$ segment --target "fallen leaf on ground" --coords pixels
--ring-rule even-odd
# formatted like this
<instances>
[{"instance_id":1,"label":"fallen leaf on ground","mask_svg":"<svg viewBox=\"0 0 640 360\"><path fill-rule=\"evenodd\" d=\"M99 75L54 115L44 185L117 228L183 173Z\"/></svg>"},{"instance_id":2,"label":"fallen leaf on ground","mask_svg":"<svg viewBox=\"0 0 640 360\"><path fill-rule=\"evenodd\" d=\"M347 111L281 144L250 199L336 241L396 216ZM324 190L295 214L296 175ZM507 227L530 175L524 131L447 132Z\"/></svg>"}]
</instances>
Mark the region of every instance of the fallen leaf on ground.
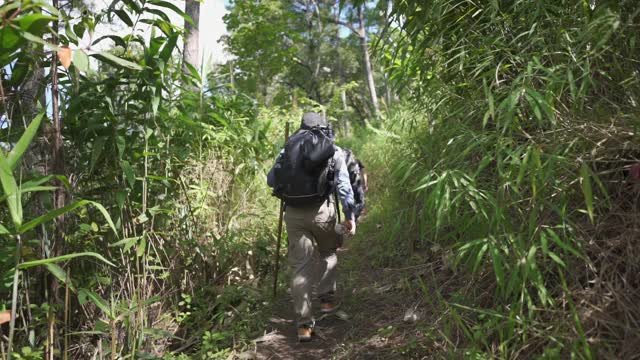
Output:
<instances>
[{"instance_id":1,"label":"fallen leaf on ground","mask_svg":"<svg viewBox=\"0 0 640 360\"><path fill-rule=\"evenodd\" d=\"M375 293L380 294L387 292L393 289L393 284L388 284L383 286L377 287L374 289Z\"/></svg>"},{"instance_id":2,"label":"fallen leaf on ground","mask_svg":"<svg viewBox=\"0 0 640 360\"><path fill-rule=\"evenodd\" d=\"M236 356L237 359L240 360L253 360L257 359L257 353L256 353L252 351L246 351Z\"/></svg>"},{"instance_id":3,"label":"fallen leaf on ground","mask_svg":"<svg viewBox=\"0 0 640 360\"><path fill-rule=\"evenodd\" d=\"M338 318L344 321L348 321L350 317L347 313L341 310L338 310L335 314Z\"/></svg>"},{"instance_id":4,"label":"fallen leaf on ground","mask_svg":"<svg viewBox=\"0 0 640 360\"><path fill-rule=\"evenodd\" d=\"M413 323L417 321L419 317L416 311L415 306L414 308L410 308L406 310L403 320L407 323Z\"/></svg>"},{"instance_id":5,"label":"fallen leaf on ground","mask_svg":"<svg viewBox=\"0 0 640 360\"><path fill-rule=\"evenodd\" d=\"M279 340L286 339L286 337L276 331L269 333L262 336L254 340L252 340L256 343L275 341Z\"/></svg>"}]
</instances>

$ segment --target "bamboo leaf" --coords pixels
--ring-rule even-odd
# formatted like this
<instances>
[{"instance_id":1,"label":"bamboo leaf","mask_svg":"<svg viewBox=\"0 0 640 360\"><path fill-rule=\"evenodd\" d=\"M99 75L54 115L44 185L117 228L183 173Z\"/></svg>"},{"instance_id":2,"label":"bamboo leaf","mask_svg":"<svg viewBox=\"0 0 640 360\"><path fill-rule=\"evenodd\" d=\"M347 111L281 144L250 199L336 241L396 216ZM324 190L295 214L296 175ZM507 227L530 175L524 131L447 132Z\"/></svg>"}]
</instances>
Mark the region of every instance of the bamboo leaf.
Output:
<instances>
[{"instance_id":1,"label":"bamboo leaf","mask_svg":"<svg viewBox=\"0 0 640 360\"><path fill-rule=\"evenodd\" d=\"M476 260L473 267L472 272L473 273L475 273L479 267L489 246L489 243L485 243L478 252L476 256Z\"/></svg>"},{"instance_id":2,"label":"bamboo leaf","mask_svg":"<svg viewBox=\"0 0 640 360\"><path fill-rule=\"evenodd\" d=\"M62 208L56 209L49 212L28 222L23 225L19 227L19 233L24 233L31 230L36 227L42 224L52 220L56 218L61 215L74 210L80 207L90 204L96 207L100 211L111 228L117 236L117 231L113 222L110 216L106 210L101 204L87 200L80 200L67 205Z\"/></svg>"},{"instance_id":3,"label":"bamboo leaf","mask_svg":"<svg viewBox=\"0 0 640 360\"><path fill-rule=\"evenodd\" d=\"M566 268L566 264L565 263L558 255L551 251L548 251L547 254L552 260L558 264L563 268Z\"/></svg>"},{"instance_id":4,"label":"bamboo leaf","mask_svg":"<svg viewBox=\"0 0 640 360\"><path fill-rule=\"evenodd\" d=\"M22 188L24 188L35 187L55 179L61 182L66 188L70 188L70 184L68 180L65 176L55 175L48 175L46 176L41 176L28 181L22 183Z\"/></svg>"},{"instance_id":5,"label":"bamboo leaf","mask_svg":"<svg viewBox=\"0 0 640 360\"><path fill-rule=\"evenodd\" d=\"M594 221L594 216L593 197L591 181L590 171L586 164L582 163L580 171L580 176L581 180L582 190L584 196L588 214L592 224Z\"/></svg>"},{"instance_id":6,"label":"bamboo leaf","mask_svg":"<svg viewBox=\"0 0 640 360\"><path fill-rule=\"evenodd\" d=\"M184 63L184 64L187 68L194 79L195 79L199 82L203 81L198 72L198 71L194 66L187 62Z\"/></svg>"},{"instance_id":7,"label":"bamboo leaf","mask_svg":"<svg viewBox=\"0 0 640 360\"><path fill-rule=\"evenodd\" d=\"M135 245L140 238L141 237L134 237L130 238L126 238L119 241L115 243L109 245L109 247L113 247L122 246L124 247L124 251L127 252Z\"/></svg>"},{"instance_id":8,"label":"bamboo leaf","mask_svg":"<svg viewBox=\"0 0 640 360\"><path fill-rule=\"evenodd\" d=\"M113 12L128 26L131 27L133 27L133 22L127 13L127 12L122 9L118 9Z\"/></svg>"},{"instance_id":9,"label":"bamboo leaf","mask_svg":"<svg viewBox=\"0 0 640 360\"><path fill-rule=\"evenodd\" d=\"M67 275L65 271L61 267L54 263L49 263L45 264L45 266L59 281L66 284L68 281L69 287L71 290L75 291L75 289L70 279L67 279Z\"/></svg>"},{"instance_id":10,"label":"bamboo leaf","mask_svg":"<svg viewBox=\"0 0 640 360\"><path fill-rule=\"evenodd\" d=\"M121 166L123 170L125 177L127 180L130 186L130 188L134 188L136 179L135 176L134 171L132 167L128 161L124 160L125 161L121 161Z\"/></svg>"},{"instance_id":11,"label":"bamboo leaf","mask_svg":"<svg viewBox=\"0 0 640 360\"><path fill-rule=\"evenodd\" d=\"M117 238L117 230L114 223L113 222L110 215L104 206L99 203L91 201L88 202L91 204L99 210L109 225L116 236Z\"/></svg>"},{"instance_id":12,"label":"bamboo leaf","mask_svg":"<svg viewBox=\"0 0 640 360\"><path fill-rule=\"evenodd\" d=\"M28 181L21 184L20 193L24 194L32 192L45 191L52 191L58 188L54 186L40 186L40 185L53 179L57 179L63 183L68 189L70 186L66 177L62 176L51 176L47 176L39 177L33 180ZM0 201L5 201L8 195L4 194L0 197Z\"/></svg>"},{"instance_id":13,"label":"bamboo leaf","mask_svg":"<svg viewBox=\"0 0 640 360\"><path fill-rule=\"evenodd\" d=\"M52 220L63 214L76 209L89 203L87 200L80 200L67 205L62 208L55 209L26 223L18 228L18 233L24 233L31 230L36 227L47 222Z\"/></svg>"},{"instance_id":14,"label":"bamboo leaf","mask_svg":"<svg viewBox=\"0 0 640 360\"><path fill-rule=\"evenodd\" d=\"M53 186L35 186L31 187L22 187L20 190L20 194L26 194L31 192L50 191L57 189L57 187ZM5 201L7 198L6 194L2 194L4 195L0 196L0 201Z\"/></svg>"},{"instance_id":15,"label":"bamboo leaf","mask_svg":"<svg viewBox=\"0 0 640 360\"><path fill-rule=\"evenodd\" d=\"M90 165L90 170L88 171L92 172L101 155L106 141L106 137L102 136L98 137L97 137L93 144L93 149L92 149Z\"/></svg>"},{"instance_id":16,"label":"bamboo leaf","mask_svg":"<svg viewBox=\"0 0 640 360\"><path fill-rule=\"evenodd\" d=\"M160 51L159 58L166 62L165 63L169 61L171 57L171 55L176 46L178 38L178 34L174 34L176 35L171 36L163 46L162 50Z\"/></svg>"},{"instance_id":17,"label":"bamboo leaf","mask_svg":"<svg viewBox=\"0 0 640 360\"><path fill-rule=\"evenodd\" d=\"M31 14L19 17L18 23L20 28L25 31L36 34L42 34L46 27L50 22L58 19L59 18L39 13Z\"/></svg>"},{"instance_id":18,"label":"bamboo leaf","mask_svg":"<svg viewBox=\"0 0 640 360\"><path fill-rule=\"evenodd\" d=\"M92 45L95 45L105 39L110 39L114 42L116 46L119 46L125 48L126 44L125 40L121 37L114 35L105 35L93 41Z\"/></svg>"},{"instance_id":19,"label":"bamboo leaf","mask_svg":"<svg viewBox=\"0 0 640 360\"><path fill-rule=\"evenodd\" d=\"M136 252L137 257L139 257L143 256L146 250L146 239L147 238L143 237L142 238Z\"/></svg>"},{"instance_id":20,"label":"bamboo leaf","mask_svg":"<svg viewBox=\"0 0 640 360\"><path fill-rule=\"evenodd\" d=\"M22 32L21 36L25 38L25 39L30 41L44 46L45 47L49 48L49 49L57 52L62 48L58 46L48 42L44 40L40 37L35 35L28 32Z\"/></svg>"},{"instance_id":21,"label":"bamboo leaf","mask_svg":"<svg viewBox=\"0 0 640 360\"><path fill-rule=\"evenodd\" d=\"M547 234L549 234L551 240L557 245L561 248L569 252L575 256L579 258L583 258L582 254L564 241L562 241L558 235L551 229L547 229Z\"/></svg>"},{"instance_id":22,"label":"bamboo leaf","mask_svg":"<svg viewBox=\"0 0 640 360\"><path fill-rule=\"evenodd\" d=\"M69 260L74 258L87 256L96 258L106 264L112 266L116 266L101 255L93 252L83 252L81 253L73 253L51 258L36 260L32 261L24 262L18 265L18 269L25 269L37 266L55 263Z\"/></svg>"},{"instance_id":23,"label":"bamboo leaf","mask_svg":"<svg viewBox=\"0 0 640 360\"><path fill-rule=\"evenodd\" d=\"M81 71L86 73L89 69L89 58L86 53L82 50L81 49L77 49L73 51L73 62L76 68Z\"/></svg>"},{"instance_id":24,"label":"bamboo leaf","mask_svg":"<svg viewBox=\"0 0 640 360\"><path fill-rule=\"evenodd\" d=\"M8 153L6 160L11 170L14 170L18 164L20 160L28 148L37 132L40 125L44 116L44 113L40 113L33 119L21 137L18 141L13 149Z\"/></svg>"},{"instance_id":25,"label":"bamboo leaf","mask_svg":"<svg viewBox=\"0 0 640 360\"><path fill-rule=\"evenodd\" d=\"M170 9L180 16L192 25L195 26L194 22L193 21L190 16L189 16L182 10L175 5L167 1L159 0L150 0L148 4L153 4L153 5Z\"/></svg>"},{"instance_id":26,"label":"bamboo leaf","mask_svg":"<svg viewBox=\"0 0 640 360\"><path fill-rule=\"evenodd\" d=\"M491 254L493 262L494 271L498 285L502 288L504 285L504 279L503 258L495 244L491 249Z\"/></svg>"},{"instance_id":27,"label":"bamboo leaf","mask_svg":"<svg viewBox=\"0 0 640 360\"><path fill-rule=\"evenodd\" d=\"M21 227L23 218L22 211L21 197L14 177L11 168L2 154L0 154L0 182L7 200L6 200L13 223L16 228Z\"/></svg>"},{"instance_id":28,"label":"bamboo leaf","mask_svg":"<svg viewBox=\"0 0 640 360\"><path fill-rule=\"evenodd\" d=\"M101 52L91 55L102 61L105 61L114 65L139 71L144 68L138 64L118 57L108 52Z\"/></svg>"},{"instance_id":29,"label":"bamboo leaf","mask_svg":"<svg viewBox=\"0 0 640 360\"><path fill-rule=\"evenodd\" d=\"M114 319L114 315L111 310L106 300L102 299L99 295L89 290L85 289L81 289L78 296L83 298L88 299L104 312L110 319Z\"/></svg>"}]
</instances>

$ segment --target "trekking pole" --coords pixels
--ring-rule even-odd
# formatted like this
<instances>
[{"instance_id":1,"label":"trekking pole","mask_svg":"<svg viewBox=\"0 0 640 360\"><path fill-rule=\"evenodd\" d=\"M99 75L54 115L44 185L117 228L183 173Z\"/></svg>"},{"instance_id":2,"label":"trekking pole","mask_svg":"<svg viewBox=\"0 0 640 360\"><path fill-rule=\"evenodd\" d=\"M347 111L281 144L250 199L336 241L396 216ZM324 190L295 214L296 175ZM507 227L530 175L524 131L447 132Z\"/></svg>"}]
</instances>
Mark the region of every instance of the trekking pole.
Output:
<instances>
[{"instance_id":1,"label":"trekking pole","mask_svg":"<svg viewBox=\"0 0 640 360\"><path fill-rule=\"evenodd\" d=\"M280 201L279 219L278 230L278 234L276 248L275 271L274 276L273 291L273 295L275 299L277 292L277 287L279 268L279 263L281 243L282 234L283 226L283 216L285 208L285 205L283 200ZM285 144L288 139L289 135L289 122L287 122L285 126Z\"/></svg>"}]
</instances>

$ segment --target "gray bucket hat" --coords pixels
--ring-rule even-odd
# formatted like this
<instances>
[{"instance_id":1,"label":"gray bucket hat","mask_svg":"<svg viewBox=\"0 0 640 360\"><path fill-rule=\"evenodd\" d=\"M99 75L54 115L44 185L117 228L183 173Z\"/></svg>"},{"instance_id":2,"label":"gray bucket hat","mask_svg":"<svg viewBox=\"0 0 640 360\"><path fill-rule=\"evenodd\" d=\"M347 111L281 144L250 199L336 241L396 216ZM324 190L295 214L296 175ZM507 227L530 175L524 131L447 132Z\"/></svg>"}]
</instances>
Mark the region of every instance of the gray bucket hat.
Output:
<instances>
[{"instance_id":1,"label":"gray bucket hat","mask_svg":"<svg viewBox=\"0 0 640 360\"><path fill-rule=\"evenodd\" d=\"M316 127L328 127L328 123L326 119L319 113L312 112L308 112L303 115L300 127L303 128L310 129Z\"/></svg>"}]
</instances>

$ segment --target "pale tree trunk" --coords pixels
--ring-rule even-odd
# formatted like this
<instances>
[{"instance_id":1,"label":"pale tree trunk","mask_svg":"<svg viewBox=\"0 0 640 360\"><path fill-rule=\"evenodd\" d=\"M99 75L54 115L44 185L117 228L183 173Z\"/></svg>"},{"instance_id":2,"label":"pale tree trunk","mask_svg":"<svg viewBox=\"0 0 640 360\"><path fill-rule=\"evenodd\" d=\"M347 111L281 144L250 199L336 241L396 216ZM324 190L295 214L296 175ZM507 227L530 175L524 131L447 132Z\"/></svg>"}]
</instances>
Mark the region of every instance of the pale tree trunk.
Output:
<instances>
[{"instance_id":1,"label":"pale tree trunk","mask_svg":"<svg viewBox=\"0 0 640 360\"><path fill-rule=\"evenodd\" d=\"M346 90L344 89L345 81L344 71L341 57L339 51L341 47L340 40L340 27L336 27L335 37L335 41L334 45L336 49L336 60L338 76L338 83L340 90L340 94L342 105L342 109L346 115L348 109L347 104ZM334 22L339 25L340 21L340 0L337 0L335 6L336 10L335 13ZM348 119L345 117L343 120L344 135L349 138L349 126Z\"/></svg>"},{"instance_id":2,"label":"pale tree trunk","mask_svg":"<svg viewBox=\"0 0 640 360\"><path fill-rule=\"evenodd\" d=\"M341 91L341 99L342 103L343 111L346 111L347 109L347 99L346 92L343 88Z\"/></svg>"},{"instance_id":3,"label":"pale tree trunk","mask_svg":"<svg viewBox=\"0 0 640 360\"><path fill-rule=\"evenodd\" d=\"M53 50L51 60L50 74L51 80L52 124L50 138L52 163L47 172L50 174L61 175L65 175L65 165L62 132L62 123L60 118L58 64L59 62L57 53ZM56 257L65 254L65 230L66 224L64 215L61 215L54 219L54 226L53 241L51 246L50 257ZM45 351L45 358L53 360L55 356L55 337L57 332L55 307L52 307L48 315L48 330ZM55 180L56 189L53 194L53 208L57 209L64 208L66 201L66 195L64 186L59 180ZM60 304L61 300L60 295L60 287L56 278L52 276L48 276L49 300L49 304ZM54 20L52 26L53 33L52 44L58 44L58 38L59 24L58 20ZM59 4L58 0L53 0L52 4L55 9L59 9Z\"/></svg>"},{"instance_id":4,"label":"pale tree trunk","mask_svg":"<svg viewBox=\"0 0 640 360\"><path fill-rule=\"evenodd\" d=\"M392 99L390 86L389 79L389 73L384 70L386 69L382 69L384 73L384 77L385 95L385 99L387 108L388 110L391 105Z\"/></svg>"},{"instance_id":5,"label":"pale tree trunk","mask_svg":"<svg viewBox=\"0 0 640 360\"><path fill-rule=\"evenodd\" d=\"M339 84L340 88L343 111L347 111L346 93L344 89L345 81L344 71L341 57L339 52L340 46L340 28L336 26L335 40L335 44L337 55L336 61L337 65L337 69L339 76ZM338 24L340 23L340 0L338 0L336 3L335 23Z\"/></svg>"},{"instance_id":6,"label":"pale tree trunk","mask_svg":"<svg viewBox=\"0 0 640 360\"><path fill-rule=\"evenodd\" d=\"M392 100L390 85L389 80L389 74L383 66L382 70L384 75L385 95L386 104L387 110L390 108ZM387 4L387 8L385 14L385 26L389 25L392 9L393 2L388 0Z\"/></svg>"},{"instance_id":7,"label":"pale tree trunk","mask_svg":"<svg viewBox=\"0 0 640 360\"><path fill-rule=\"evenodd\" d=\"M322 97L320 92L318 79L320 68L320 61L317 56L318 52L318 45L313 33L313 21L314 13L319 10L315 1L313 0L307 0L305 3L306 10L305 11L305 17L307 20L307 27L309 36L308 49L309 69L311 72L311 92L309 95L318 103L322 104ZM322 26L318 16L319 27L320 31Z\"/></svg>"},{"instance_id":8,"label":"pale tree trunk","mask_svg":"<svg viewBox=\"0 0 640 360\"><path fill-rule=\"evenodd\" d=\"M58 75L58 60L56 52L53 52L51 71L51 89L53 134L52 149L52 174L59 175L65 175L65 165L62 133L62 125L60 117ZM64 216L62 215L56 219L56 231L58 232L56 242L56 252L51 256L58 256L64 254ZM65 206L65 190L60 182L58 187L54 192L54 208L58 209ZM54 34L53 43L57 45L58 25L58 20L54 21L53 30ZM58 0L53 0L54 7L58 9Z\"/></svg>"},{"instance_id":9,"label":"pale tree trunk","mask_svg":"<svg viewBox=\"0 0 640 360\"><path fill-rule=\"evenodd\" d=\"M199 29L200 7L200 2L196 0L185 0L185 12L193 21L193 25L189 22L185 20L184 22L185 34L183 48L183 71L188 72L188 70L184 64L188 63L198 70L200 70L201 60L199 49Z\"/></svg>"},{"instance_id":10,"label":"pale tree trunk","mask_svg":"<svg viewBox=\"0 0 640 360\"><path fill-rule=\"evenodd\" d=\"M364 17L364 5L358 6L359 26L359 32L360 44L362 49L366 75L372 103L374 110L374 112L376 119L379 115L379 106L376 91L371 62L369 53L369 49L366 38L366 31Z\"/></svg>"}]
</instances>

